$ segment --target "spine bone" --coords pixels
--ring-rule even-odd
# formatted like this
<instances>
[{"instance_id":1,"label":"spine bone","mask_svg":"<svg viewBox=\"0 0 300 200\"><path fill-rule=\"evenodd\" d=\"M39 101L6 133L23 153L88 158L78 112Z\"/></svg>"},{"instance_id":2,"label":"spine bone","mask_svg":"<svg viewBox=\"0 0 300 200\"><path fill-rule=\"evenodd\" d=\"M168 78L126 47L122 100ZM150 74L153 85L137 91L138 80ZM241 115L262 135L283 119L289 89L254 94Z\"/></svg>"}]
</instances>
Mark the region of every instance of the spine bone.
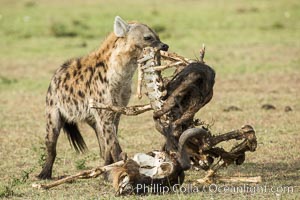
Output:
<instances>
[{"instance_id":1,"label":"spine bone","mask_svg":"<svg viewBox=\"0 0 300 200\"><path fill-rule=\"evenodd\" d=\"M139 66L141 72L140 75L142 77L144 85L146 89L148 98L149 98L150 102L151 105L154 110L155 111L160 110L163 104L163 102L161 99L163 92L163 84L162 79L160 73L153 68L160 65L160 51L157 51L153 48L149 47L144 49L143 53L143 57L138 61L140 65Z\"/></svg>"}]
</instances>

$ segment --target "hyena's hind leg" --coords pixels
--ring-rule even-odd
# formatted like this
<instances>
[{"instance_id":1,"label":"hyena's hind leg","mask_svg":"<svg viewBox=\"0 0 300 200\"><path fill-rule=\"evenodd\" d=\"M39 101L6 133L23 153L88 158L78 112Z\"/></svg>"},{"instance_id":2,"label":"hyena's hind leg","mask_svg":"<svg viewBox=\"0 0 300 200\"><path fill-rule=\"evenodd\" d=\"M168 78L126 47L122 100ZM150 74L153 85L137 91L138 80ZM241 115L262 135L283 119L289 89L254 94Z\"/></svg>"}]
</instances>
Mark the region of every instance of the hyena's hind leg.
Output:
<instances>
[{"instance_id":1,"label":"hyena's hind leg","mask_svg":"<svg viewBox=\"0 0 300 200\"><path fill-rule=\"evenodd\" d=\"M50 179L52 175L52 170L53 164L55 160L56 154L56 147L59 134L63 124L63 122L62 118L58 109L52 108L54 109L49 110L47 114L47 121L46 130L47 134L45 140L47 155L45 163L42 170L38 176L39 178L44 179Z\"/></svg>"}]
</instances>

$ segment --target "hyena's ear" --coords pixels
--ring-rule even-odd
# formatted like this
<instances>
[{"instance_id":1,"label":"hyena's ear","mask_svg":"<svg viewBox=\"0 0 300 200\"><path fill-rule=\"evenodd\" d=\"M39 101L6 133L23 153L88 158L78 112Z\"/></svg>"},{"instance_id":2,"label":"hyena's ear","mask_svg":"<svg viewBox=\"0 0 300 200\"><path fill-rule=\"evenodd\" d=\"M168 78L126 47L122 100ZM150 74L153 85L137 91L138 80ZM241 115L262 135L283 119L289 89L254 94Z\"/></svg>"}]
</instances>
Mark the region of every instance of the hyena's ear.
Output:
<instances>
[{"instance_id":1,"label":"hyena's ear","mask_svg":"<svg viewBox=\"0 0 300 200\"><path fill-rule=\"evenodd\" d=\"M124 21L121 17L117 16L115 17L114 26L114 32L117 37L125 37L125 36L127 33L129 29L129 27L128 23Z\"/></svg>"}]
</instances>

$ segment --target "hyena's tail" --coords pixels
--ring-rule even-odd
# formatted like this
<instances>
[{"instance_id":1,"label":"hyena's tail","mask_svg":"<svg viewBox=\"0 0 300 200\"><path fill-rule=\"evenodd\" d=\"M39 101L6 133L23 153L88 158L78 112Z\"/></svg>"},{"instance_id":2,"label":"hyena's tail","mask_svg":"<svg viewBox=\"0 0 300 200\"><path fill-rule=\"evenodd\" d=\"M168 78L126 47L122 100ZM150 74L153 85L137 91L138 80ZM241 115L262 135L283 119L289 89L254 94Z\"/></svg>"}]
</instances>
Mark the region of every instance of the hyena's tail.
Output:
<instances>
[{"instance_id":1,"label":"hyena's tail","mask_svg":"<svg viewBox=\"0 0 300 200\"><path fill-rule=\"evenodd\" d=\"M64 131L66 134L70 143L78 153L81 152L83 153L84 152L87 150L87 147L81 134L76 123L65 122L63 127Z\"/></svg>"}]
</instances>

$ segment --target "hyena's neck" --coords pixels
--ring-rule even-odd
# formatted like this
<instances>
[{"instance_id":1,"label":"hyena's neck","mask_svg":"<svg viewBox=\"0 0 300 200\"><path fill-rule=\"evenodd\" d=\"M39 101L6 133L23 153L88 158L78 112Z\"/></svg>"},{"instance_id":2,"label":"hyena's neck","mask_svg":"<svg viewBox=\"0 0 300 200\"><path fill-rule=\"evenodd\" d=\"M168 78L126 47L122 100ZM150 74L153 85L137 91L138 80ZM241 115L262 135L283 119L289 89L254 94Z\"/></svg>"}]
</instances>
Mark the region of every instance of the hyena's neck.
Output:
<instances>
[{"instance_id":1,"label":"hyena's neck","mask_svg":"<svg viewBox=\"0 0 300 200\"><path fill-rule=\"evenodd\" d=\"M133 75L137 67L137 60L142 51L142 50L135 46L127 43L125 39L116 37L112 32L108 37L101 46L96 52L96 55L98 62L101 61L105 63L107 67L107 79L109 80L109 84L117 86L118 85L126 85L130 84Z\"/></svg>"}]
</instances>

